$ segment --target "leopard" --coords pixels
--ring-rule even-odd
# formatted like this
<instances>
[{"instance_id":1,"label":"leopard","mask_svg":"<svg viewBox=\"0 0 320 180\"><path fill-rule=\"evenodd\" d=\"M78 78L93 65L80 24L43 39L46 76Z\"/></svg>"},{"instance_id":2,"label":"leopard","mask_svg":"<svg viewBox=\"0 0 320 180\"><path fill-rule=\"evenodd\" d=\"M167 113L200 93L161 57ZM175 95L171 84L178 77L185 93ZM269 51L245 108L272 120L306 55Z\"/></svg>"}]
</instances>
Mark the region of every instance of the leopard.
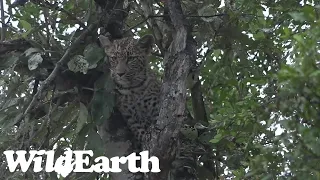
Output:
<instances>
[{"instance_id":1,"label":"leopard","mask_svg":"<svg viewBox=\"0 0 320 180\"><path fill-rule=\"evenodd\" d=\"M161 81L157 76L155 72L151 69L149 56L150 57L155 40L153 36L148 34L138 39L131 37L126 37L119 39L111 40L107 37L103 35L98 36L100 43L103 48L105 53L108 58L111 77L115 85L116 93L116 100L115 105L123 117L129 129L133 135L135 148L141 150L142 144L146 139L146 135L151 125L156 121L159 114L160 95L161 87Z\"/></svg>"}]
</instances>

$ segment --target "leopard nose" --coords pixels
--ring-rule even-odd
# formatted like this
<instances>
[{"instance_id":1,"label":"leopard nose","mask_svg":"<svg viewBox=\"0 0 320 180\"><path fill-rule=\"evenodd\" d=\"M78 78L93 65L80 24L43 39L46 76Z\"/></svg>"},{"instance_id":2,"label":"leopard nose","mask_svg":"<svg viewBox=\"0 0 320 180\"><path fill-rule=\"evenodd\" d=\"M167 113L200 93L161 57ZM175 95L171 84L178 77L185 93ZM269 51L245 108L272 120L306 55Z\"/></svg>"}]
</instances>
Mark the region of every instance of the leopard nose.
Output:
<instances>
[{"instance_id":1,"label":"leopard nose","mask_svg":"<svg viewBox=\"0 0 320 180\"><path fill-rule=\"evenodd\" d=\"M118 72L120 73L117 73L120 77L124 75L126 73L122 72Z\"/></svg>"}]
</instances>

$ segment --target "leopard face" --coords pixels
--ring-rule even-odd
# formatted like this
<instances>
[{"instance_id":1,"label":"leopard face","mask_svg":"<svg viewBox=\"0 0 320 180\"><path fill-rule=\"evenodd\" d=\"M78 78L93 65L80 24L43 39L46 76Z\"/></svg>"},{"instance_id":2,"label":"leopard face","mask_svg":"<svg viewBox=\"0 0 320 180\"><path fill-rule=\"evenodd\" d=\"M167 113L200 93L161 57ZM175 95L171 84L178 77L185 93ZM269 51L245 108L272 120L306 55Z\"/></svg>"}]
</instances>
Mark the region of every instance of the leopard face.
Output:
<instances>
[{"instance_id":1,"label":"leopard face","mask_svg":"<svg viewBox=\"0 0 320 180\"><path fill-rule=\"evenodd\" d=\"M124 38L111 42L107 37L103 36L99 37L100 42L104 49L106 54L109 59L111 74L113 79L115 83L123 87L128 88L138 86L147 78L148 58L151 51L154 40L153 36L147 35L138 40L131 38Z\"/></svg>"}]
</instances>

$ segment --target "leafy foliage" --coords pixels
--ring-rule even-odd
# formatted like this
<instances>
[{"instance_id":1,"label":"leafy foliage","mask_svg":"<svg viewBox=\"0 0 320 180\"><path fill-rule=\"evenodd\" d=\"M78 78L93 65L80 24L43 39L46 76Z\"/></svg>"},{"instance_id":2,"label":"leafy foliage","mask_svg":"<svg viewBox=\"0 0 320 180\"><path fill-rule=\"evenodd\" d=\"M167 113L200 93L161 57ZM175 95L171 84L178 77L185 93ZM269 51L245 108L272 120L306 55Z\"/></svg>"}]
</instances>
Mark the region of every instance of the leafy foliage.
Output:
<instances>
[{"instance_id":1,"label":"leafy foliage","mask_svg":"<svg viewBox=\"0 0 320 180\"><path fill-rule=\"evenodd\" d=\"M212 179L217 176L227 179L320 179L320 169L318 163L320 159L320 61L320 33L319 29L320 6L314 2L285 0L272 2L240 0L223 4L206 0L202 1L193 1L185 0L183 8L187 19L193 26L193 34L198 44L198 59L200 70L201 89L208 117L205 129L183 128L181 133L193 141L201 142L211 153L198 153L200 164L205 162L204 166L199 165L198 173L200 179ZM11 51L0 55L0 92L0 152L9 149L56 149L56 157L66 149L93 149L95 156L103 155L102 141L95 127L110 117L113 111L114 103L113 85L107 69L104 65L107 61L102 50L97 43L97 32L89 34L72 50L66 64L62 64L58 73L54 69L76 38L97 18L94 0L71 0L69 1L57 1L49 6L42 3L37 4L32 2L8 10L6 40L25 39L32 45L21 51ZM144 6L140 6L139 2L131 2L133 10L128 15L126 32L132 32L136 37L151 33L157 34L157 26L162 26L161 21L166 21L162 2L153 2L153 15L143 19L140 15L145 13ZM35 174L30 171L24 175L19 172L0 174L1 178L11 179L36 179L42 176L57 180L56 173ZM163 55L158 44L153 53L150 64L159 74L163 73L162 61ZM40 86L46 85L37 102L30 112L25 112ZM84 175L71 174L69 178L92 179L97 175L93 174ZM44 84L52 72L57 73L54 83ZM150 20L154 20L153 26L145 26ZM0 172L4 171L5 166L0 166ZM190 99L188 105L192 104Z\"/></svg>"}]
</instances>

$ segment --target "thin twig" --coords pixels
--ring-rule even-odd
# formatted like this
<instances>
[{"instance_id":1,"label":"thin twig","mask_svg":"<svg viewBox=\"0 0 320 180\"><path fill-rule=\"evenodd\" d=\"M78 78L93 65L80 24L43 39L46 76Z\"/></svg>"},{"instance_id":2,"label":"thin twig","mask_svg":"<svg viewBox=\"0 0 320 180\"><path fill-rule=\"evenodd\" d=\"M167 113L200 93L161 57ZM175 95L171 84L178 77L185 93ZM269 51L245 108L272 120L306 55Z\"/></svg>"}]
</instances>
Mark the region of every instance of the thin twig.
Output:
<instances>
[{"instance_id":1,"label":"thin twig","mask_svg":"<svg viewBox=\"0 0 320 180\"><path fill-rule=\"evenodd\" d=\"M137 28L139 26L144 23L149 19L152 18L150 16L146 18L140 22L135 25L131 27L127 30L126 30L125 34L126 33L132 30L133 29Z\"/></svg>"},{"instance_id":2,"label":"thin twig","mask_svg":"<svg viewBox=\"0 0 320 180\"><path fill-rule=\"evenodd\" d=\"M46 44L49 48L50 44L50 36L51 36L49 28L49 23L50 25L49 18L49 11L48 9L50 8L43 7L42 11L43 9L44 20L44 24L47 32L46 33L47 38L46 40Z\"/></svg>"},{"instance_id":3,"label":"thin twig","mask_svg":"<svg viewBox=\"0 0 320 180\"><path fill-rule=\"evenodd\" d=\"M98 23L96 22L92 24L87 28L82 33L72 44L66 51L63 56L56 64L54 69L45 81L43 81L43 82L36 94L34 95L32 100L29 105L25 111L24 115L25 115L30 112L31 108L32 109L36 102L40 97L44 88L52 82L57 75L58 72L61 66L68 61L69 58L68 57L70 53L81 41L87 34L95 29Z\"/></svg>"},{"instance_id":4,"label":"thin twig","mask_svg":"<svg viewBox=\"0 0 320 180\"><path fill-rule=\"evenodd\" d=\"M63 8L58 6L59 5L49 3L48 1L44 1L40 2L36 1L32 1L32 2L41 6L44 7L48 8L52 10L56 10L66 14L68 16L72 19L76 21L77 21L77 22L80 26L80 27L84 28L86 27L85 24L76 17L69 12Z\"/></svg>"},{"instance_id":5,"label":"thin twig","mask_svg":"<svg viewBox=\"0 0 320 180\"><path fill-rule=\"evenodd\" d=\"M5 39L6 30L6 26L4 22L5 22L4 11L4 5L3 1L5 0L0 0L1 15L1 20L2 24L1 29L1 41L4 41Z\"/></svg>"}]
</instances>

